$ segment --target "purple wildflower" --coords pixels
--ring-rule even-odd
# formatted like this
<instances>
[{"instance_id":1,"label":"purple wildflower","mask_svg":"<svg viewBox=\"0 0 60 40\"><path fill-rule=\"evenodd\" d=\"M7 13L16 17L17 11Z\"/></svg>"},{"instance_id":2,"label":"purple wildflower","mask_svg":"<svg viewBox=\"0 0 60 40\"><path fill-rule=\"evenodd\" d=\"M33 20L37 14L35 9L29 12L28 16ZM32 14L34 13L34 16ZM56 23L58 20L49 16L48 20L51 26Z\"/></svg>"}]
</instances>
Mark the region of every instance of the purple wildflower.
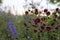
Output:
<instances>
[{"instance_id":1,"label":"purple wildflower","mask_svg":"<svg viewBox=\"0 0 60 40\"><path fill-rule=\"evenodd\" d=\"M9 27L8 27L10 31L15 38L18 38L18 34L17 34L15 26L14 26L12 21L9 21L8 24Z\"/></svg>"}]
</instances>

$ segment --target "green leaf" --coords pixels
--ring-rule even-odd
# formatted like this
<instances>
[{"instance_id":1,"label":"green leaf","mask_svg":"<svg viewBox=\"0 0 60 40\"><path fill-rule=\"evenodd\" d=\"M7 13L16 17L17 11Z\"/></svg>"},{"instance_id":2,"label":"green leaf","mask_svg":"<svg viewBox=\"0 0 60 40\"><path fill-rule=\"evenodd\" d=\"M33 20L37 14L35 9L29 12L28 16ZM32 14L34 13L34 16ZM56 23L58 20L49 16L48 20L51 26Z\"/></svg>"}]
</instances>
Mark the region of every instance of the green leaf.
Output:
<instances>
[{"instance_id":1,"label":"green leaf","mask_svg":"<svg viewBox=\"0 0 60 40\"><path fill-rule=\"evenodd\" d=\"M54 3L54 0L50 0L51 3Z\"/></svg>"},{"instance_id":2,"label":"green leaf","mask_svg":"<svg viewBox=\"0 0 60 40\"><path fill-rule=\"evenodd\" d=\"M51 1L49 2L54 4L54 2L55 0L49 0ZM60 2L60 0L56 0L56 4L57 3Z\"/></svg>"},{"instance_id":3,"label":"green leaf","mask_svg":"<svg viewBox=\"0 0 60 40\"><path fill-rule=\"evenodd\" d=\"M55 0L58 2L60 2L60 0Z\"/></svg>"},{"instance_id":4,"label":"green leaf","mask_svg":"<svg viewBox=\"0 0 60 40\"><path fill-rule=\"evenodd\" d=\"M0 0L0 3L2 3L2 0Z\"/></svg>"},{"instance_id":5,"label":"green leaf","mask_svg":"<svg viewBox=\"0 0 60 40\"><path fill-rule=\"evenodd\" d=\"M52 23L52 19L51 19L47 21L47 24L51 24Z\"/></svg>"}]
</instances>

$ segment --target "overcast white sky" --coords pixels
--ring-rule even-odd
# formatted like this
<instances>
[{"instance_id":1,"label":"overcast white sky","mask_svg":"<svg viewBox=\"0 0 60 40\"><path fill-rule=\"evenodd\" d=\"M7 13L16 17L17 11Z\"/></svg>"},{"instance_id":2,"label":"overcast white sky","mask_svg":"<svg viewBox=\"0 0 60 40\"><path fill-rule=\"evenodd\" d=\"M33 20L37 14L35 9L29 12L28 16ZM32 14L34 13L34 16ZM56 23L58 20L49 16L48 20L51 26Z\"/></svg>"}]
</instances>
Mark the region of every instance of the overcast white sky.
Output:
<instances>
[{"instance_id":1,"label":"overcast white sky","mask_svg":"<svg viewBox=\"0 0 60 40\"><path fill-rule=\"evenodd\" d=\"M24 10L23 5L27 4L32 2L30 1L32 0L27 0L29 1L26 3L25 4L25 0L3 0L3 3L1 7L4 8L5 6L10 7L11 7L12 11L13 10L13 6L14 6L16 10L17 10L19 14ZM42 1L40 7L37 8L39 8L43 6L45 8L47 8L47 6L46 2L47 4L46 0L42 0ZM48 8L56 8L56 5L50 4L49 2L48 7ZM33 0L35 2L40 2L41 0ZM52 6L53 6L54 7L52 7Z\"/></svg>"}]
</instances>

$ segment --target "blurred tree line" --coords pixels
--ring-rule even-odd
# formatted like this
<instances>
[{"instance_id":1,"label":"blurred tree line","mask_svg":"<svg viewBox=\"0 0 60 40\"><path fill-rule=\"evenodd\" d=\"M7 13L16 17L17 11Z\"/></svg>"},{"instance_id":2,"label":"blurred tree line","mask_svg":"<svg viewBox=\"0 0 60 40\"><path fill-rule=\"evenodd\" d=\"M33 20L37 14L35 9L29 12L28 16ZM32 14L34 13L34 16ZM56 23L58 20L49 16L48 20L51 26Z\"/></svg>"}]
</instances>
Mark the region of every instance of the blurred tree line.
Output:
<instances>
[{"instance_id":1,"label":"blurred tree line","mask_svg":"<svg viewBox=\"0 0 60 40\"><path fill-rule=\"evenodd\" d=\"M60 6L60 0L50 0L50 3L57 4L57 6Z\"/></svg>"},{"instance_id":2,"label":"blurred tree line","mask_svg":"<svg viewBox=\"0 0 60 40\"><path fill-rule=\"evenodd\" d=\"M50 0L51 3L58 2L60 2L60 0ZM0 3L2 3L2 0L0 0Z\"/></svg>"},{"instance_id":3,"label":"blurred tree line","mask_svg":"<svg viewBox=\"0 0 60 40\"><path fill-rule=\"evenodd\" d=\"M56 1L56 3L60 2L60 0L50 0L51 3L55 3Z\"/></svg>"},{"instance_id":4,"label":"blurred tree line","mask_svg":"<svg viewBox=\"0 0 60 40\"><path fill-rule=\"evenodd\" d=\"M56 3L60 2L60 0L50 0L50 3ZM2 2L2 0L0 0L0 5ZM47 1L48 1L49 0L47 0ZM59 5L60 5L60 4L59 3Z\"/></svg>"},{"instance_id":5,"label":"blurred tree line","mask_svg":"<svg viewBox=\"0 0 60 40\"><path fill-rule=\"evenodd\" d=\"M2 3L2 0L0 0L0 3Z\"/></svg>"}]
</instances>

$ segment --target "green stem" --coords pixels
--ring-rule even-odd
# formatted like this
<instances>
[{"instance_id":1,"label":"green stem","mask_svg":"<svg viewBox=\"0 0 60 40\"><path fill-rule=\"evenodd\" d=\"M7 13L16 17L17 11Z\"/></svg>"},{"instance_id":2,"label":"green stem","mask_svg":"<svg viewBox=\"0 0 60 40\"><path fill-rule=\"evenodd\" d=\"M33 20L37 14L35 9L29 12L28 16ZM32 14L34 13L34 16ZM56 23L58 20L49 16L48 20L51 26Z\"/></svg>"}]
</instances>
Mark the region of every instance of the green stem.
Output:
<instances>
[{"instance_id":1,"label":"green stem","mask_svg":"<svg viewBox=\"0 0 60 40\"><path fill-rule=\"evenodd\" d=\"M50 40L50 32L48 30L47 34L48 36L48 40Z\"/></svg>"},{"instance_id":2,"label":"green stem","mask_svg":"<svg viewBox=\"0 0 60 40\"><path fill-rule=\"evenodd\" d=\"M38 32L38 40L40 40L40 32Z\"/></svg>"}]
</instances>

